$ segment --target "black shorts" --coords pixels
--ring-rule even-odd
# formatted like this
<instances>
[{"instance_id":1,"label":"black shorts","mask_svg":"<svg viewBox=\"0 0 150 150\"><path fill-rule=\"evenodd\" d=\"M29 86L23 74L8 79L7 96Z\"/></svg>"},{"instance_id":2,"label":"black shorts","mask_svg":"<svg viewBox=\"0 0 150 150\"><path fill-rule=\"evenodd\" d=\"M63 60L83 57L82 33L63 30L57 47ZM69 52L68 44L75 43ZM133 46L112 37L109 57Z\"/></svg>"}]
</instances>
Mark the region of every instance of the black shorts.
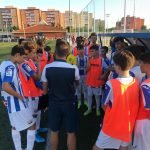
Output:
<instances>
[{"instance_id":1,"label":"black shorts","mask_svg":"<svg viewBox=\"0 0 150 150\"><path fill-rule=\"evenodd\" d=\"M77 104L76 102L72 102L69 101L65 102L49 102L49 107L48 122L48 126L51 130L55 132L60 130L60 129L62 125L63 122L64 124L64 126L66 130L66 132L71 133L75 133L77 131L78 127L79 115L78 116Z\"/></svg>"}]
</instances>

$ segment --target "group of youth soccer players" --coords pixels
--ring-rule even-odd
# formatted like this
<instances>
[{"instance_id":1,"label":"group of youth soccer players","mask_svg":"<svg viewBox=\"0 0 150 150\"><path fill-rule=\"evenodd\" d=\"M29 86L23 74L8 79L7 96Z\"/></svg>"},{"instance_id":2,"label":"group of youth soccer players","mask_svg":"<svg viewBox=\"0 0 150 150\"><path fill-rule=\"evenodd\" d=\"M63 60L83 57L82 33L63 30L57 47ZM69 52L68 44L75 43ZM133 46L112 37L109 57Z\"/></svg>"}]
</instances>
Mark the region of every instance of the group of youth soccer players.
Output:
<instances>
[{"instance_id":1,"label":"group of youth soccer players","mask_svg":"<svg viewBox=\"0 0 150 150\"><path fill-rule=\"evenodd\" d=\"M86 43L83 37L77 37L76 41L77 45L66 58L69 63L78 67L80 76L80 80L79 84L76 88L76 93L78 101L78 108L81 108L81 96L83 93L84 103L87 107L87 109L83 115L86 116L92 113L92 106L93 94L96 102L96 115L100 117L100 106L103 108L105 113L102 128L94 145L93 150L113 149L126 150L132 145L132 150L149 150L150 148L149 140L150 134L150 76L150 52L146 52L143 47L136 45L132 45L128 46L123 40L122 38L115 38L111 44L112 49L115 49L110 58L107 57L108 47L104 46L102 47L96 43L97 39L97 35L93 32L89 39L89 43ZM34 145L35 137L40 125L40 117L41 113L38 109L39 98L42 94L42 86L40 80L42 71L46 64L51 63L54 61L53 55L48 52L44 51L44 45L42 40L38 40L36 45L32 42L26 42L21 45L17 45L12 48L10 59L2 62L0 66L0 80L2 87L1 95L7 107L10 121L12 128L12 137L16 150L21 150L21 140L20 131L27 129L27 150L32 150ZM46 49L50 50L48 46Z\"/></svg>"},{"instance_id":2,"label":"group of youth soccer players","mask_svg":"<svg viewBox=\"0 0 150 150\"><path fill-rule=\"evenodd\" d=\"M48 130L45 128L40 129L40 125L41 111L38 110L39 97L42 95L42 86L40 80L42 71L46 64L53 61L53 56L48 52L44 50L44 42L39 39L36 44L32 42L28 42L23 39L19 39L19 44L13 47L11 53L10 59L3 61L0 66L0 70L1 92L1 96L4 103L7 106L10 123L12 127L12 137L14 144L16 150L22 150L21 143L21 138L20 131L27 129L27 150L32 150L34 145L34 141L39 142L43 142L46 140L39 136L38 132L42 131L43 132ZM46 47L46 50L51 50Z\"/></svg>"},{"instance_id":3,"label":"group of youth soccer players","mask_svg":"<svg viewBox=\"0 0 150 150\"><path fill-rule=\"evenodd\" d=\"M80 77L80 84L77 88L78 108L80 108L81 104L81 88L84 96L84 103L87 104L88 108L86 112L84 112L84 117L92 112L92 98L94 94L96 102L96 115L99 116L100 112L99 108L101 103L105 113L102 128L96 141L95 145L93 146L93 150L113 149L126 150L130 149L137 150L150 150L150 139L149 141L150 133L150 82L150 52L146 52L146 50L143 46L133 45L128 46L128 44L124 42L123 38L114 38L111 42L111 48L116 51L112 51L111 58L107 58L108 48L107 46L101 47L95 43L97 38L96 33L92 33L90 37L90 44L85 47L79 45L77 40L77 46L73 49L72 53L76 57L77 63L76 63L79 69Z\"/></svg>"}]
</instances>

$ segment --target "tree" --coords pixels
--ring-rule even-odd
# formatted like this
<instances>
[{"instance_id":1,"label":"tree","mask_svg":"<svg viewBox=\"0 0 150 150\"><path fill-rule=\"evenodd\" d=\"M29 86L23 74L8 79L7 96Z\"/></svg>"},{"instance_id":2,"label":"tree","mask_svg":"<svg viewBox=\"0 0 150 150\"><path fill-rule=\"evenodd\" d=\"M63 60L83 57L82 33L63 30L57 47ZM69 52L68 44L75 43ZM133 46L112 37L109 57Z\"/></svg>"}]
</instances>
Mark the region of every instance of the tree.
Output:
<instances>
[{"instance_id":1,"label":"tree","mask_svg":"<svg viewBox=\"0 0 150 150\"><path fill-rule=\"evenodd\" d=\"M13 26L12 29L16 31L17 30L19 30L18 26Z\"/></svg>"},{"instance_id":2,"label":"tree","mask_svg":"<svg viewBox=\"0 0 150 150\"><path fill-rule=\"evenodd\" d=\"M67 32L70 32L70 27L68 25L66 28Z\"/></svg>"},{"instance_id":3,"label":"tree","mask_svg":"<svg viewBox=\"0 0 150 150\"><path fill-rule=\"evenodd\" d=\"M141 28L141 30L147 30L147 26L145 25L144 24Z\"/></svg>"}]
</instances>

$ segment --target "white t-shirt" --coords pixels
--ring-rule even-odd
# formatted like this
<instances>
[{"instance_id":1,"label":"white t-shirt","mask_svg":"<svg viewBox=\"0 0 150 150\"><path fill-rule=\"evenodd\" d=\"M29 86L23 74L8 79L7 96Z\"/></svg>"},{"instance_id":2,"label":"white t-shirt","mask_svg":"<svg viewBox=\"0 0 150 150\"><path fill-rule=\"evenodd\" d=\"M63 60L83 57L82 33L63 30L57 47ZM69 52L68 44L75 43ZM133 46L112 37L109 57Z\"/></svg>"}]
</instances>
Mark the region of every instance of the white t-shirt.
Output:
<instances>
[{"instance_id":1,"label":"white t-shirt","mask_svg":"<svg viewBox=\"0 0 150 150\"><path fill-rule=\"evenodd\" d=\"M137 66L133 67L130 71L134 74L135 78L140 82L138 83L141 83L143 78L145 74L141 72L140 66Z\"/></svg>"}]
</instances>

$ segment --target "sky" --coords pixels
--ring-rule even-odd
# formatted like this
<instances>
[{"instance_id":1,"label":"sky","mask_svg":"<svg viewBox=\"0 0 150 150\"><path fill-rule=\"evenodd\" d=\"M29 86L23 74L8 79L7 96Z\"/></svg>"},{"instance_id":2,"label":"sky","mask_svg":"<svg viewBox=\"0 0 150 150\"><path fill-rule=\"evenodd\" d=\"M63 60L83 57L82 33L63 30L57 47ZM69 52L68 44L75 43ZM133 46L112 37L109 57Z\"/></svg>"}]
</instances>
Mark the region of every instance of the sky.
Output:
<instances>
[{"instance_id":1,"label":"sky","mask_svg":"<svg viewBox=\"0 0 150 150\"><path fill-rule=\"evenodd\" d=\"M69 0L0 0L0 7L4 7L10 5L20 8L35 7L39 8L43 10L52 9L56 9L61 11L62 12L63 12L69 8ZM126 15L134 16L133 15L134 1L135 1L135 16L138 17L145 19L145 25L149 27L147 28L150 28L150 16L148 12L149 12L150 6L150 0L131 0L126 0ZM115 26L116 21L120 20L124 15L124 0L105 0L106 6L106 14L109 14L109 17L106 17L106 22L108 27L112 27ZM71 6L71 10L78 12L85 10L93 13L94 11L94 6L92 2L90 3L91 0L70 0ZM95 0L95 18L99 19L104 19L104 0Z\"/></svg>"}]
</instances>

